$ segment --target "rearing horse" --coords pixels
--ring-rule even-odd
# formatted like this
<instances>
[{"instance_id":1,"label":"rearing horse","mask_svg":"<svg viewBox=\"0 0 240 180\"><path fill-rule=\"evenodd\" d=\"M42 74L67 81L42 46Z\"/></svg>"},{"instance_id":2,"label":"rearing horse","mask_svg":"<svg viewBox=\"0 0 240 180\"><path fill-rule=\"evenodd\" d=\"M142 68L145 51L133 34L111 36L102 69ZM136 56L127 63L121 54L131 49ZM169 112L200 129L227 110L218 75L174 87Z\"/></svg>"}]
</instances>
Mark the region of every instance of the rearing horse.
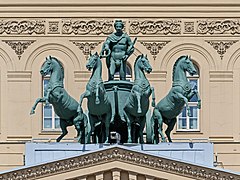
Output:
<instances>
[{"instance_id":1,"label":"rearing horse","mask_svg":"<svg viewBox=\"0 0 240 180\"><path fill-rule=\"evenodd\" d=\"M140 143L143 143L143 131L145 126L146 120L146 114L149 108L149 98L152 93L152 106L155 106L155 101L154 88L150 86L150 84L145 75L144 71L148 73L152 72L152 68L147 57L148 56L139 55L135 61L134 67L134 71L135 77L134 84L132 88L131 92L126 102L124 109L127 118L128 134L128 143L130 143L133 141L137 141L138 138L134 137L133 136L133 139L131 135L135 136L135 133L132 132L132 127L133 123L138 124L139 126L139 132L137 136L138 137L140 137Z\"/></svg>"},{"instance_id":2,"label":"rearing horse","mask_svg":"<svg viewBox=\"0 0 240 180\"><path fill-rule=\"evenodd\" d=\"M172 80L173 80L172 87L166 97L165 97L159 102L155 108L154 107L153 114L151 120L156 129L157 128L158 128L158 132L153 128L155 133L155 139L158 144L159 140L158 137L158 133L160 134L161 136L162 141L166 142L166 140L163 134L162 129L163 122L168 126L165 132L169 142L173 142L170 136L170 134L173 129L176 122L176 118L181 112L185 105L186 105L188 116L190 115L190 109L188 105L189 100L196 94L198 99L198 108L200 108L200 99L197 90L193 90L190 83L187 78L186 73L187 71L190 75L194 75L197 72L189 56L182 56L177 59L177 60L174 65L173 71L173 75Z\"/></svg>"},{"instance_id":3,"label":"rearing horse","mask_svg":"<svg viewBox=\"0 0 240 180\"><path fill-rule=\"evenodd\" d=\"M100 140L101 142L108 141L110 121L112 117L111 105L105 90L102 78L102 63L100 58L97 52L96 53L92 55L90 54L89 60L86 66L86 67L89 71L92 70L92 74L88 82L86 87L86 91L81 95L79 103L79 108L80 106L81 108L83 99L86 98L88 99L87 104L89 112L89 120L91 128L88 135L88 143L90 143L91 134L95 131L95 128L97 124L105 125L105 133Z\"/></svg>"},{"instance_id":4,"label":"rearing horse","mask_svg":"<svg viewBox=\"0 0 240 180\"><path fill-rule=\"evenodd\" d=\"M42 103L44 102L52 104L54 108L55 113L60 117L60 126L62 130L62 134L57 138L57 142L58 142L68 133L67 128L67 126L70 126L74 125L77 131L78 140L82 143L85 143L85 136L87 124L87 118L85 114L83 113L78 113L77 111L79 103L69 95L64 88L63 82L64 76L64 70L62 65L58 59L54 57L49 56L44 63L41 68L40 72L42 76L50 75L48 86L45 92L46 96L37 99L31 110L30 114L34 114L35 112L36 107L40 101Z\"/></svg>"}]
</instances>

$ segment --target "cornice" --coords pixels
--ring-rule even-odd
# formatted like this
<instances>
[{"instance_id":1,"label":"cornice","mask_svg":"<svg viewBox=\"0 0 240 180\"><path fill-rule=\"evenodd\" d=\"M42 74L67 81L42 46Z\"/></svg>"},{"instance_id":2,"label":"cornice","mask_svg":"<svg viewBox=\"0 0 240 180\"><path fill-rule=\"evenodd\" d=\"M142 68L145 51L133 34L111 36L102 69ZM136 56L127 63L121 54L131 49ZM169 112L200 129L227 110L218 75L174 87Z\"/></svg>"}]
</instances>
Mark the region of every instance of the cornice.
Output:
<instances>
[{"instance_id":1,"label":"cornice","mask_svg":"<svg viewBox=\"0 0 240 180\"><path fill-rule=\"evenodd\" d=\"M196 165L184 162L177 161L144 153L131 150L123 148L119 146L113 146L113 147L95 152L88 153L78 156L48 163L34 166L30 167L25 167L21 169L8 172L0 174L0 180L8 180L33 179L37 179L49 176L49 174L54 175L93 166L115 161L125 162L126 163L149 168L161 171L191 178L196 179L204 179L227 180L240 180L240 175L225 171L219 169L201 166Z\"/></svg>"}]
</instances>

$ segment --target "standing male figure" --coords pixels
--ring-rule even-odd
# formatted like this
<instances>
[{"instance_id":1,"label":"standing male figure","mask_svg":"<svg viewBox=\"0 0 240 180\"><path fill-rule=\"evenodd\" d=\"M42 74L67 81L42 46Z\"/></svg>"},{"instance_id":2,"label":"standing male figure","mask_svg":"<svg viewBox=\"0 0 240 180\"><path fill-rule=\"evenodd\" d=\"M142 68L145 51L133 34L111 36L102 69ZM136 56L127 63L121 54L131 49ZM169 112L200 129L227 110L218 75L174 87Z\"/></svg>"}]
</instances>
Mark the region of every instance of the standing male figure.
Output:
<instances>
[{"instance_id":1,"label":"standing male figure","mask_svg":"<svg viewBox=\"0 0 240 180\"><path fill-rule=\"evenodd\" d=\"M127 34L128 33L123 33L124 24L123 24L122 20L116 20L114 24L114 25L116 32L111 34L106 40L103 45L100 55L102 57L106 57L106 61L108 70L109 80L113 80L114 78L114 73L118 71L120 75L120 80L126 80L126 62L130 55L133 53L134 49L134 45L136 41L136 37L133 43L130 38Z\"/></svg>"}]
</instances>

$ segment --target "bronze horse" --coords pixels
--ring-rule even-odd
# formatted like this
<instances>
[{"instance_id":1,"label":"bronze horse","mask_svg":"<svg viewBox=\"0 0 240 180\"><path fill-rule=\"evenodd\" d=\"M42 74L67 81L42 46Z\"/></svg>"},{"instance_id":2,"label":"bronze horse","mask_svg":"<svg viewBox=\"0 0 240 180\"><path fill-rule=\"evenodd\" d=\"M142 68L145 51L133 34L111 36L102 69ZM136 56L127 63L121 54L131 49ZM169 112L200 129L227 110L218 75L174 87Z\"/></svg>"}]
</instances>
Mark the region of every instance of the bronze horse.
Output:
<instances>
[{"instance_id":1,"label":"bronze horse","mask_svg":"<svg viewBox=\"0 0 240 180\"><path fill-rule=\"evenodd\" d=\"M86 91L81 95L79 103L79 107L81 107L84 98L88 98L87 104L89 112L88 117L89 115L89 120L91 128L88 135L88 143L90 143L90 139L92 134L92 132L94 132L97 125L101 124L101 127L105 127L105 129L101 128L102 129L101 130L106 133L102 133L101 138L98 140L101 142L108 142L110 121L111 121L112 116L111 105L105 90L102 78L102 63L100 58L97 52L96 53L92 55L90 53L90 57L86 66L87 70L92 70L92 74L88 82L86 87Z\"/></svg>"},{"instance_id":2,"label":"bronze horse","mask_svg":"<svg viewBox=\"0 0 240 180\"><path fill-rule=\"evenodd\" d=\"M47 104L49 103L53 105L55 113L60 117L60 125L62 132L62 134L57 138L57 142L60 142L63 137L68 134L67 127L67 126L71 126L74 125L77 132L78 141L82 143L85 143L85 135L87 132L86 127L87 129L87 116L83 113L79 113L77 112L78 106L79 105L77 101L70 96L64 88L63 82L64 76L64 71L63 67L61 63L57 58L49 56L44 63L41 68L40 72L42 76L46 76L46 75L50 74L50 78L47 90L46 91L48 92L45 92L46 96L37 99L31 110L30 114L34 114L35 112L36 107L40 101L41 103L45 102Z\"/></svg>"},{"instance_id":3,"label":"bronze horse","mask_svg":"<svg viewBox=\"0 0 240 180\"><path fill-rule=\"evenodd\" d=\"M146 77L144 71L148 73L152 72L152 68L147 57L148 56L141 55L140 54L135 61L134 67L134 71L135 77L134 84L131 90L131 92L126 102L124 109L126 116L127 120L128 134L128 143L132 142L136 143L136 142L139 136L140 140L140 143L143 143L143 131L145 126L146 120L146 114L149 108L149 98L152 93L152 106L155 106L155 102L154 91L153 87L151 87L149 82ZM134 125L139 125L139 129L137 135L134 129ZM133 132L131 131L134 130Z\"/></svg>"},{"instance_id":4,"label":"bronze horse","mask_svg":"<svg viewBox=\"0 0 240 180\"><path fill-rule=\"evenodd\" d=\"M195 69L190 57L186 56L182 56L177 59L177 60L174 65L173 71L173 75L172 80L173 80L172 87L166 97L163 98L156 106L153 111L153 116L152 114L151 123L152 121L154 127L153 128L155 133L153 133L155 137L152 137L152 141L154 138L157 144L159 142L158 133L161 135L161 138L164 143L166 140L162 131L162 126L164 122L167 126L168 126L165 132L169 142L173 142L170 136L170 134L173 129L176 122L176 118L181 112L185 105L186 105L187 111L188 111L188 115L190 115L190 109L188 105L189 100L196 94L198 98L198 108L200 108L200 101L199 96L197 90L193 90L190 83L187 78L186 73L187 72L191 75L193 75L197 73L196 69ZM156 132L156 128L158 129Z\"/></svg>"}]
</instances>

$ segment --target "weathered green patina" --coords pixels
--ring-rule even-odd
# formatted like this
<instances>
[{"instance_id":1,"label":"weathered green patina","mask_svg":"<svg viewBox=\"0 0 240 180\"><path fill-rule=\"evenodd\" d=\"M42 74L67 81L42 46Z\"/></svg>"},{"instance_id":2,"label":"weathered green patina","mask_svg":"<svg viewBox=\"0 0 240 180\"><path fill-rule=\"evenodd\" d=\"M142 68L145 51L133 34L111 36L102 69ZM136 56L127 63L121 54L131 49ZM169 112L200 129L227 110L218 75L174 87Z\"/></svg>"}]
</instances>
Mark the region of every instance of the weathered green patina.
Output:
<instances>
[{"instance_id":1,"label":"weathered green patina","mask_svg":"<svg viewBox=\"0 0 240 180\"><path fill-rule=\"evenodd\" d=\"M136 41L136 37L133 43L130 38L127 34L122 31L124 27L122 20L116 20L114 24L114 26L116 30L116 32L110 35L106 40L103 45L100 55L102 57L106 57L106 62L108 70L109 80L113 80L114 78L114 74L119 71L120 79L121 80L126 80L126 62L130 55L133 53L134 49L134 45Z\"/></svg>"},{"instance_id":2,"label":"weathered green patina","mask_svg":"<svg viewBox=\"0 0 240 180\"><path fill-rule=\"evenodd\" d=\"M66 127L74 125L77 131L78 142L85 143L85 138L87 131L87 121L88 121L86 116L81 110L81 114L77 112L78 106L79 105L77 101L70 96L64 88L63 82L64 76L64 70L62 65L58 59L54 57L49 56L44 63L41 68L40 72L42 76L50 75L50 78L47 90L46 95L46 96L37 99L31 110L30 114L34 114L35 112L36 106L37 106L39 102L44 103L44 102L48 104L49 103L53 105L55 113L60 117L60 125L62 132L62 134L57 138L57 142L61 141L61 140L68 132Z\"/></svg>"},{"instance_id":3,"label":"weathered green patina","mask_svg":"<svg viewBox=\"0 0 240 180\"><path fill-rule=\"evenodd\" d=\"M94 133L96 134L100 137L98 137L98 142L100 143L104 142L108 142L109 134L109 129L111 118L114 118L114 115L112 115L111 106L110 102L106 93L102 78L102 63L98 54L99 53L94 53L96 54L90 55L86 68L89 70L92 70L92 74L88 82L86 87L86 91L81 95L79 103L79 108L81 108L84 97L88 99L87 103L89 120L91 128L88 135L88 143L91 143L90 139L92 134L95 130L95 127L99 125L101 126L99 131ZM104 132L102 133L100 135L100 132Z\"/></svg>"},{"instance_id":4,"label":"weathered green patina","mask_svg":"<svg viewBox=\"0 0 240 180\"><path fill-rule=\"evenodd\" d=\"M128 98L125 105L124 110L126 114L128 131L128 143L132 142L137 143L138 138L140 138L140 143L144 143L143 136L143 131L145 126L146 120L146 114L149 109L149 98L152 93L152 105L155 106L155 101L154 88L150 86L150 84L148 80L145 75L144 71L148 73L152 72L152 68L147 57L148 56L141 55L140 54L135 61L134 67L134 71L135 77L134 83ZM134 130L137 127L135 126L139 126L138 131Z\"/></svg>"},{"instance_id":5,"label":"weathered green patina","mask_svg":"<svg viewBox=\"0 0 240 180\"><path fill-rule=\"evenodd\" d=\"M165 142L166 140L162 131L163 123L167 124L167 128L165 132L169 142L173 142L172 141L170 134L173 129L176 122L176 118L181 112L185 105L187 109L188 115L190 115L190 110L188 104L189 100L196 94L198 98L198 106L200 109L200 99L197 90L193 90L190 83L187 78L186 73L187 71L191 75L196 74L196 70L189 56L182 56L177 59L174 65L173 72L173 80L172 87L166 97L161 100L153 110L153 114L151 119L152 125L152 129L148 129L148 131L152 131L152 133L148 133L147 138L147 143L152 143L153 139L157 143L159 142L158 133L161 135L161 139ZM150 136L151 134L155 137Z\"/></svg>"}]
</instances>

